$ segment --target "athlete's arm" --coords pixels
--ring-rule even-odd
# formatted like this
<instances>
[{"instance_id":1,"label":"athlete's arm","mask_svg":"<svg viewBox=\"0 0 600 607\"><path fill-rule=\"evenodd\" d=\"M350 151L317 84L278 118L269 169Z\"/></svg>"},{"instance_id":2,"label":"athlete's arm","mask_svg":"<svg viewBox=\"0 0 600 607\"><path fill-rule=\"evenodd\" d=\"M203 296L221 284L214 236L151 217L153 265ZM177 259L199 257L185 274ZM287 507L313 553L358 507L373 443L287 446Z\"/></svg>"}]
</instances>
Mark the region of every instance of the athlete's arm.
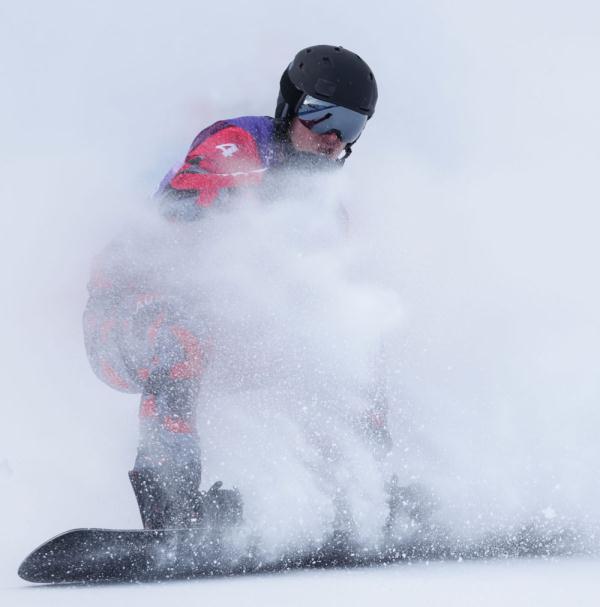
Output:
<instances>
[{"instance_id":1,"label":"athlete's arm","mask_svg":"<svg viewBox=\"0 0 600 607\"><path fill-rule=\"evenodd\" d=\"M159 191L161 199L161 211L167 218L182 221L192 221L200 218L207 208L220 202L230 194L232 190L256 184L261 181L264 169L256 142L250 133L241 127L222 122L216 124L200 133L192 145L181 167L166 178Z\"/></svg>"}]
</instances>

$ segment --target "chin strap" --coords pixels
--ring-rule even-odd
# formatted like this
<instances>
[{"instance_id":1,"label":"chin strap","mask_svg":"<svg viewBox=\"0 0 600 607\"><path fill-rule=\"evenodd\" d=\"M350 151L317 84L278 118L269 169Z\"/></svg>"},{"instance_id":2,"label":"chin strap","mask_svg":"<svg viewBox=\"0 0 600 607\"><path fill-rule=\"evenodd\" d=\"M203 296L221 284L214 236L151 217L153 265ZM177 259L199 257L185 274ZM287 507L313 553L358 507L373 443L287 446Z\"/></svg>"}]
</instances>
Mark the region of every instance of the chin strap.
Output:
<instances>
[{"instance_id":1,"label":"chin strap","mask_svg":"<svg viewBox=\"0 0 600 607\"><path fill-rule=\"evenodd\" d=\"M352 152L352 144L347 144L344 149L344 155L340 158L335 161L341 165L343 165Z\"/></svg>"},{"instance_id":2,"label":"chin strap","mask_svg":"<svg viewBox=\"0 0 600 607\"><path fill-rule=\"evenodd\" d=\"M288 156L296 158L299 164L303 164L302 159L304 159L307 165L325 165L333 166L337 165L341 167L352 153L352 147L356 140L347 144L344 148L344 153L342 157L335 159L326 159L315 154L304 152L299 152L294 149L289 138L289 131L293 115L286 115L286 117L275 118L276 139L283 148Z\"/></svg>"}]
</instances>

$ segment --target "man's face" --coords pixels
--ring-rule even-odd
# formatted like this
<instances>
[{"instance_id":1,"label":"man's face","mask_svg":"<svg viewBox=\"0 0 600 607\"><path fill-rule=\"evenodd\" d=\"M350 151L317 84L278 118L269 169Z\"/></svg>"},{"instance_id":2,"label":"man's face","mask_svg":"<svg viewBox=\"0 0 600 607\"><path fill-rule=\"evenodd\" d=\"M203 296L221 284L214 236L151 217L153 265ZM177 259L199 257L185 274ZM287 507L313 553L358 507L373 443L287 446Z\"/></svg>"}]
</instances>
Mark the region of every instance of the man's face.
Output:
<instances>
[{"instance_id":1,"label":"man's face","mask_svg":"<svg viewBox=\"0 0 600 607\"><path fill-rule=\"evenodd\" d=\"M334 132L329 133L319 134L312 131L302 124L297 116L292 121L290 128L290 140L295 149L301 152L305 152L325 156L332 159L338 158L343 152L345 145Z\"/></svg>"}]
</instances>

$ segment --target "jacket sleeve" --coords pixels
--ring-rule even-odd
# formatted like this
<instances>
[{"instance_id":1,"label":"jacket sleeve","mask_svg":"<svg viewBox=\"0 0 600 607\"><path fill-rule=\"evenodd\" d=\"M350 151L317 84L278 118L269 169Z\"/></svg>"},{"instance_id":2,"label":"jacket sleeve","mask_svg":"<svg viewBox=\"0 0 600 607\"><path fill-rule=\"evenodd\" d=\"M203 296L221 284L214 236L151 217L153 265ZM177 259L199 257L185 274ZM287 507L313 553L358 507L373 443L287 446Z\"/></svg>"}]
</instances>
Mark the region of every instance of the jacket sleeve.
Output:
<instances>
[{"instance_id":1,"label":"jacket sleeve","mask_svg":"<svg viewBox=\"0 0 600 607\"><path fill-rule=\"evenodd\" d=\"M168 219L183 221L192 221L200 218L207 207L213 206L229 195L230 191L259 183L262 179L264 169L255 139L249 132L238 126L222 121L201 132L194 141L181 167L170 174L164 179L159 191L161 211Z\"/></svg>"}]
</instances>

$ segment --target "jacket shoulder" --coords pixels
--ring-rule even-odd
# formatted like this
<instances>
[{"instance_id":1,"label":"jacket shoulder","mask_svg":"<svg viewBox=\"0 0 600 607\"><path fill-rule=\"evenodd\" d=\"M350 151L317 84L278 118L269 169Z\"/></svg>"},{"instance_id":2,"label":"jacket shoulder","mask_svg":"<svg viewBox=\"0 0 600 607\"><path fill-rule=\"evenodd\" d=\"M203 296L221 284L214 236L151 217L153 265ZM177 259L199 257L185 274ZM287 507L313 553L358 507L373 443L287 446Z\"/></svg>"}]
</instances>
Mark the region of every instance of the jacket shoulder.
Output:
<instances>
[{"instance_id":1,"label":"jacket shoulder","mask_svg":"<svg viewBox=\"0 0 600 607\"><path fill-rule=\"evenodd\" d=\"M218 121L201 131L195 138L187 155L194 153L197 148L203 144L202 152L212 151L226 158L232 158L238 154L240 143L248 153L251 149L256 152L258 163L266 167L270 164L273 157L273 149L275 126L274 119L268 116L243 116Z\"/></svg>"}]
</instances>

